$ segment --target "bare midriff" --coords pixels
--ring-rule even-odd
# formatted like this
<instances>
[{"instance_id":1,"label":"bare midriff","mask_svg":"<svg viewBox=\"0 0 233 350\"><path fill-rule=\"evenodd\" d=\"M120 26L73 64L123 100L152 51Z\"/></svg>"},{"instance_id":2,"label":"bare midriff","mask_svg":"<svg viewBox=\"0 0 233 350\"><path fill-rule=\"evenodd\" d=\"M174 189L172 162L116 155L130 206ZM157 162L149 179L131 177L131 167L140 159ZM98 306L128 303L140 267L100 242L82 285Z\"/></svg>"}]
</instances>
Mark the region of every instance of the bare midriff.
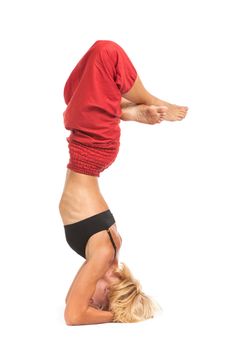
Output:
<instances>
[{"instance_id":1,"label":"bare midriff","mask_svg":"<svg viewBox=\"0 0 233 350\"><path fill-rule=\"evenodd\" d=\"M109 209L109 208L100 191L97 177L83 174L75 172L67 168L65 183L63 191L60 202L59 208L62 220L64 225L76 222Z\"/></svg>"}]
</instances>

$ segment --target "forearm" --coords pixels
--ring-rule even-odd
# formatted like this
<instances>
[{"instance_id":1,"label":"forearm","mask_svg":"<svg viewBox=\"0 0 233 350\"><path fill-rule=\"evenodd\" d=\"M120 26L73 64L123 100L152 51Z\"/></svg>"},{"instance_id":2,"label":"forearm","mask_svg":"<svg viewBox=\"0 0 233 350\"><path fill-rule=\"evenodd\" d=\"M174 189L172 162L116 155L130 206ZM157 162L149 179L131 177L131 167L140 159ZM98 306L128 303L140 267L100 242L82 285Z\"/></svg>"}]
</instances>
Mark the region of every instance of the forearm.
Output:
<instances>
[{"instance_id":1,"label":"forearm","mask_svg":"<svg viewBox=\"0 0 233 350\"><path fill-rule=\"evenodd\" d=\"M98 310L90 306L89 306L82 320L83 324L98 323L105 323L112 322L113 318L113 313L110 311Z\"/></svg>"},{"instance_id":2,"label":"forearm","mask_svg":"<svg viewBox=\"0 0 233 350\"><path fill-rule=\"evenodd\" d=\"M90 306L89 306L86 311L75 320L74 320L71 322L66 322L68 326L69 325L80 325L91 324L108 323L113 321L113 314L111 311L107 311L99 310Z\"/></svg>"}]
</instances>

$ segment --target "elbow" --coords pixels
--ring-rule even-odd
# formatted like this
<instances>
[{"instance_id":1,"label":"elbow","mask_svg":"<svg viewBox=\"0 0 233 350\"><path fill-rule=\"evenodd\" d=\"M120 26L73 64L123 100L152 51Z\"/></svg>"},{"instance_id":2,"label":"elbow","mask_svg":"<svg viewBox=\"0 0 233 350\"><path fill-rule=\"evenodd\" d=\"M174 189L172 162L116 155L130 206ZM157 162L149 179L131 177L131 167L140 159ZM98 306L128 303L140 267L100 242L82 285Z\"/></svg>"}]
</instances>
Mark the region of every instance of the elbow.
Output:
<instances>
[{"instance_id":1,"label":"elbow","mask_svg":"<svg viewBox=\"0 0 233 350\"><path fill-rule=\"evenodd\" d=\"M76 319L65 319L65 322L67 326L77 326L83 324L80 322Z\"/></svg>"},{"instance_id":2,"label":"elbow","mask_svg":"<svg viewBox=\"0 0 233 350\"><path fill-rule=\"evenodd\" d=\"M67 316L67 315L64 317L66 325L69 326L75 326L82 325L82 322L80 317L78 316Z\"/></svg>"},{"instance_id":3,"label":"elbow","mask_svg":"<svg viewBox=\"0 0 233 350\"><path fill-rule=\"evenodd\" d=\"M82 316L81 314L68 311L66 307L64 314L64 318L66 325L71 326L81 325L82 323Z\"/></svg>"}]
</instances>

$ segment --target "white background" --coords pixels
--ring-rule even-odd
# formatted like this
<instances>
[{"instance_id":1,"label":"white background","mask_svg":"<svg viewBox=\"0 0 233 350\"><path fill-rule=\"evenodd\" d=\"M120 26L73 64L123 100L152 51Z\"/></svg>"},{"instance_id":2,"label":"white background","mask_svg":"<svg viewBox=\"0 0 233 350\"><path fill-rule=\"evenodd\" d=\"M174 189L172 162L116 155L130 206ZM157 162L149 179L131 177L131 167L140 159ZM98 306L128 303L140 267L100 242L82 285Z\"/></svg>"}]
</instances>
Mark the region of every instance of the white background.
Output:
<instances>
[{"instance_id":1,"label":"white background","mask_svg":"<svg viewBox=\"0 0 233 350\"><path fill-rule=\"evenodd\" d=\"M1 287L0 291L1 349L103 349L108 348L159 349L232 349L233 292L232 281L232 148L232 30L231 1L167 1L68 1L3 1L1 3L1 130L1 240L0 245ZM155 96L173 103L188 106L190 111L182 122L164 122L155 126L121 121L121 147L116 162L99 177L101 191L115 217L123 242L119 260L125 262L140 281L144 291L155 298L163 310L156 318L135 324L104 324L70 327L65 325L63 315L66 293L83 259L70 249L65 240L63 225L58 210L58 204L62 193L68 159L67 137L70 133L64 129L62 114L65 108L63 89L66 80L74 66L90 46L98 39L114 40L125 49L135 66L146 88Z\"/></svg>"}]
</instances>

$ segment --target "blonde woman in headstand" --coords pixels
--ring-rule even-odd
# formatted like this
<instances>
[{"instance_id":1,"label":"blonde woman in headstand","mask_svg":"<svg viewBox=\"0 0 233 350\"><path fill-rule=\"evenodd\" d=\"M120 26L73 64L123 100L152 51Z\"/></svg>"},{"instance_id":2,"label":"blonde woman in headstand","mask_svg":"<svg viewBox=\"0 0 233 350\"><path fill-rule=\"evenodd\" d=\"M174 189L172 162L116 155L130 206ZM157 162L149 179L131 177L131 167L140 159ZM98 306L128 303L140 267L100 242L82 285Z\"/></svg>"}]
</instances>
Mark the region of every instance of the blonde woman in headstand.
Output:
<instances>
[{"instance_id":1,"label":"blonde woman in headstand","mask_svg":"<svg viewBox=\"0 0 233 350\"><path fill-rule=\"evenodd\" d=\"M114 322L137 322L153 317L157 307L153 299L142 291L140 283L133 275L126 264L118 262L119 252L122 242L122 238L118 231L114 217L99 188L98 179L101 173L113 163L117 156L120 144L120 120L141 122L153 125L164 120L171 121L180 121L186 116L188 107L175 105L159 99L148 92L143 85L133 64L121 46L112 40L97 40L79 61L71 73L65 85L64 96L67 107L63 114L65 128L71 131L67 138L70 155L63 192L59 204L59 210L64 226L66 241L73 250L85 259L73 281L67 295L64 316L67 325L75 325Z\"/></svg>"}]
</instances>

